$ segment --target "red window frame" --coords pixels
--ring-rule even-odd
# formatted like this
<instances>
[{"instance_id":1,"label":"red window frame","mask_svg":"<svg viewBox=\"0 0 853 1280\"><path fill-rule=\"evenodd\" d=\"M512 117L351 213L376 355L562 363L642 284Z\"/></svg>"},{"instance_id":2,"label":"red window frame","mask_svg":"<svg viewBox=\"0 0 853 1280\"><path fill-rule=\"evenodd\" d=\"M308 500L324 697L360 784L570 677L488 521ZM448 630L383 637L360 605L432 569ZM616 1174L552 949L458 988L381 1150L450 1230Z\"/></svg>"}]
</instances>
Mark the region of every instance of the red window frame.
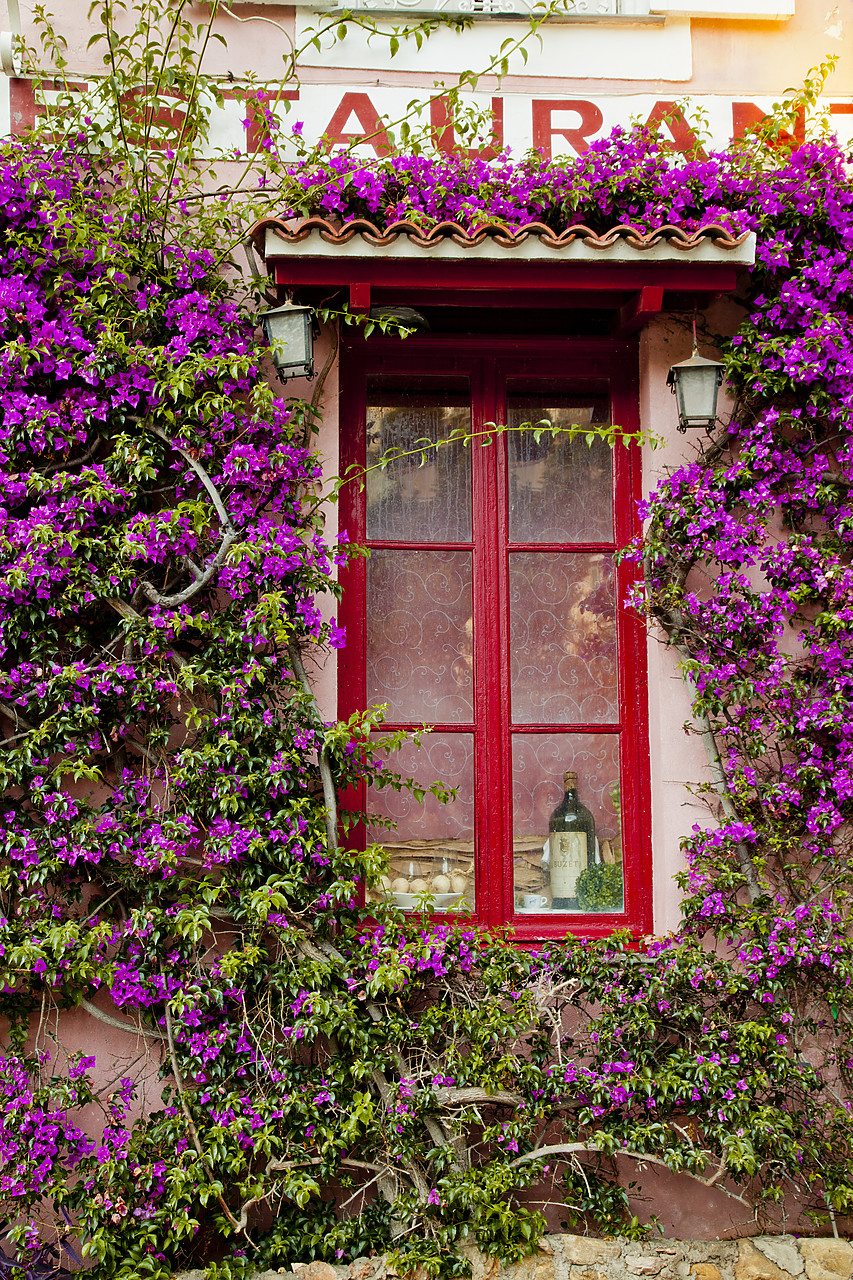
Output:
<instances>
[{"instance_id":1,"label":"red window frame","mask_svg":"<svg viewBox=\"0 0 853 1280\"><path fill-rule=\"evenodd\" d=\"M534 942L574 934L587 937L606 936L622 926L638 937L652 930L652 871L645 622L625 602L639 569L628 562L617 566L617 648L619 664L619 719L606 730L621 733L620 768L625 904L622 913L515 915L512 848L511 733L601 732L601 726L512 725L510 719L508 633L508 576L509 550L611 551L624 547L639 530L637 506L641 493L641 459L638 444L615 445L613 457L614 542L610 543L532 544L509 542L505 436L491 449L472 448L472 495L474 530L474 672L476 921L490 928L510 925L519 942ZM341 353L340 469L363 466L367 377L373 373L424 375L469 373L473 431L485 423L507 421L502 390L512 376L563 378L580 387L607 379L610 388L612 421L632 432L638 428L638 348L635 342L610 340L469 338L418 335L405 340L378 335L348 340ZM341 615L348 641L339 655L339 715L343 719L364 708L366 696L366 561L358 556L344 570ZM365 494L356 483L343 487L339 521L353 542L367 547ZM364 808L364 793L352 796L352 808ZM465 732L462 725L435 726ZM388 728L411 727L388 720Z\"/></svg>"}]
</instances>

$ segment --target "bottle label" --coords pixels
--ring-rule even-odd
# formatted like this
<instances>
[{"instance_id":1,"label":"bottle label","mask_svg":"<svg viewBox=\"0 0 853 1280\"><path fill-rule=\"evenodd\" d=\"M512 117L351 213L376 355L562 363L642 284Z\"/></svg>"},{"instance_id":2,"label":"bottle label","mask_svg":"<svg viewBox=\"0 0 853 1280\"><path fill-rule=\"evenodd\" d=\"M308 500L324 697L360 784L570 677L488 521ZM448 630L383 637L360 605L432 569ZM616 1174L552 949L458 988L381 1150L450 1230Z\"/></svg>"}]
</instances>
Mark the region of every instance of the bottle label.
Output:
<instances>
[{"instance_id":1,"label":"bottle label","mask_svg":"<svg viewBox=\"0 0 853 1280\"><path fill-rule=\"evenodd\" d=\"M574 898L576 894L576 886L579 875L587 867L588 859L587 836L585 832L551 832L549 839L550 845L552 898Z\"/></svg>"}]
</instances>

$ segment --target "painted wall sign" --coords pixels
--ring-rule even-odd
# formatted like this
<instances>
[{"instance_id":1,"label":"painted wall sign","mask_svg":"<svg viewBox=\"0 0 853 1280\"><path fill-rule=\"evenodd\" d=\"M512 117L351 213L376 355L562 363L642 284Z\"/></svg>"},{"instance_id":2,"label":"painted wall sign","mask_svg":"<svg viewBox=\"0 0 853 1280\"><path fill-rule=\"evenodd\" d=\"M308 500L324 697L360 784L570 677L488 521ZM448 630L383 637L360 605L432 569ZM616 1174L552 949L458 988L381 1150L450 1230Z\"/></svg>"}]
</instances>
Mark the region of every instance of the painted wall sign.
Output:
<instances>
[{"instance_id":1,"label":"painted wall sign","mask_svg":"<svg viewBox=\"0 0 853 1280\"><path fill-rule=\"evenodd\" d=\"M535 147L545 158L583 154L594 140L606 135L616 126L628 127L634 122L658 123L675 149L704 151L725 146L731 138L740 136L773 108L770 98L743 98L705 95L689 99L689 103L650 95L603 95L587 98L505 93L467 95L466 102L491 121L477 154L488 158L507 148L517 155ZM462 150L444 95L432 93L413 120L410 108L414 89L303 83L299 90L285 91L274 111L281 124L279 143L285 155L298 156L301 141L310 145L325 139L328 147L353 146L360 155L381 157L392 151L394 129L406 118L436 150L453 155ZM211 146L243 154L261 141L259 126L241 102L230 100L214 113ZM11 121L14 132L33 122L36 110L30 82L14 79L11 83ZM824 101L821 105L843 145L853 145L853 100ZM804 136L803 120L794 134Z\"/></svg>"}]
</instances>

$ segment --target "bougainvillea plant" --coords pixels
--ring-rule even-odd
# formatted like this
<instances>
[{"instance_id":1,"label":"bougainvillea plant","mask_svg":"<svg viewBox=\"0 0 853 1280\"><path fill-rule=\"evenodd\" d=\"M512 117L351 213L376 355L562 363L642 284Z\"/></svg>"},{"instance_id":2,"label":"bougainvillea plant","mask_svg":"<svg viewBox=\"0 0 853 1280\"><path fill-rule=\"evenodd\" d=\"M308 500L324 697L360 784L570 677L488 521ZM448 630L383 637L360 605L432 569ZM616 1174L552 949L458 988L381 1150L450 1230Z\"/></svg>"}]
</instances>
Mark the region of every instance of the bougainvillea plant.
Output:
<instances>
[{"instance_id":1,"label":"bougainvillea plant","mask_svg":"<svg viewBox=\"0 0 853 1280\"><path fill-rule=\"evenodd\" d=\"M779 136L708 157L678 157L652 132L616 133L573 162L404 156L370 164L345 154L289 166L268 153L281 208L440 219L696 225L711 220L758 234L757 264L742 295L743 324L722 350L737 403L731 422L648 501L643 605L695 685L695 727L709 748L711 827L688 835L683 929L637 948L621 937L527 952L461 924L435 925L360 905L359 887L382 874L380 851L352 852L335 824L335 792L360 777L403 785L374 755L368 736L381 717L369 711L349 724L323 723L304 671L317 647L345 641L325 610L346 544L327 545L315 492L320 465L309 449L315 407L286 400L270 382L222 242L242 215L194 216L204 194L186 157L145 170L140 154L97 148L53 120L0 152L0 624L1 764L0 1005L8 1030L2 1065L0 1200L10 1249L35 1274L49 1246L73 1230L97 1277L168 1277L183 1265L207 1265L211 1276L394 1248L403 1266L464 1275L466 1241L507 1259L535 1251L544 1221L530 1199L557 1203L573 1227L638 1232L626 1185L652 1164L725 1191L764 1226L782 1223L789 1191L824 1223L851 1211L851 867L853 408L853 184L834 144L816 140L792 150ZM159 206L139 172L176 182L173 224ZM87 1020L91 1055L69 1050L68 1017Z\"/></svg>"}]
</instances>

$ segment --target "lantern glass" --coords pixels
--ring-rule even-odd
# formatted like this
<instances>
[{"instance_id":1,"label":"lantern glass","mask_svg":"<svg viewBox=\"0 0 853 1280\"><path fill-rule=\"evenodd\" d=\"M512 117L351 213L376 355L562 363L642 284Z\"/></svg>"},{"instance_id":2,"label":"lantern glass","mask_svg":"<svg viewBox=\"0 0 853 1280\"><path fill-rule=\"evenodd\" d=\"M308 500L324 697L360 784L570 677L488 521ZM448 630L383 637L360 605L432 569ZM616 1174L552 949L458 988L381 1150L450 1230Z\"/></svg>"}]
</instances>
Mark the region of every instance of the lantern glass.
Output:
<instances>
[{"instance_id":1,"label":"lantern glass","mask_svg":"<svg viewBox=\"0 0 853 1280\"><path fill-rule=\"evenodd\" d=\"M280 307L263 312L258 317L263 327L268 345L272 348L273 358L280 377L312 377L314 372L312 327L313 313L312 308L286 304Z\"/></svg>"},{"instance_id":2,"label":"lantern glass","mask_svg":"<svg viewBox=\"0 0 853 1280\"><path fill-rule=\"evenodd\" d=\"M676 396L680 431L684 431L689 427L711 429L716 420L718 390L721 384L724 366L719 362L708 360L695 354L691 358L673 366L669 373L668 382Z\"/></svg>"}]
</instances>

